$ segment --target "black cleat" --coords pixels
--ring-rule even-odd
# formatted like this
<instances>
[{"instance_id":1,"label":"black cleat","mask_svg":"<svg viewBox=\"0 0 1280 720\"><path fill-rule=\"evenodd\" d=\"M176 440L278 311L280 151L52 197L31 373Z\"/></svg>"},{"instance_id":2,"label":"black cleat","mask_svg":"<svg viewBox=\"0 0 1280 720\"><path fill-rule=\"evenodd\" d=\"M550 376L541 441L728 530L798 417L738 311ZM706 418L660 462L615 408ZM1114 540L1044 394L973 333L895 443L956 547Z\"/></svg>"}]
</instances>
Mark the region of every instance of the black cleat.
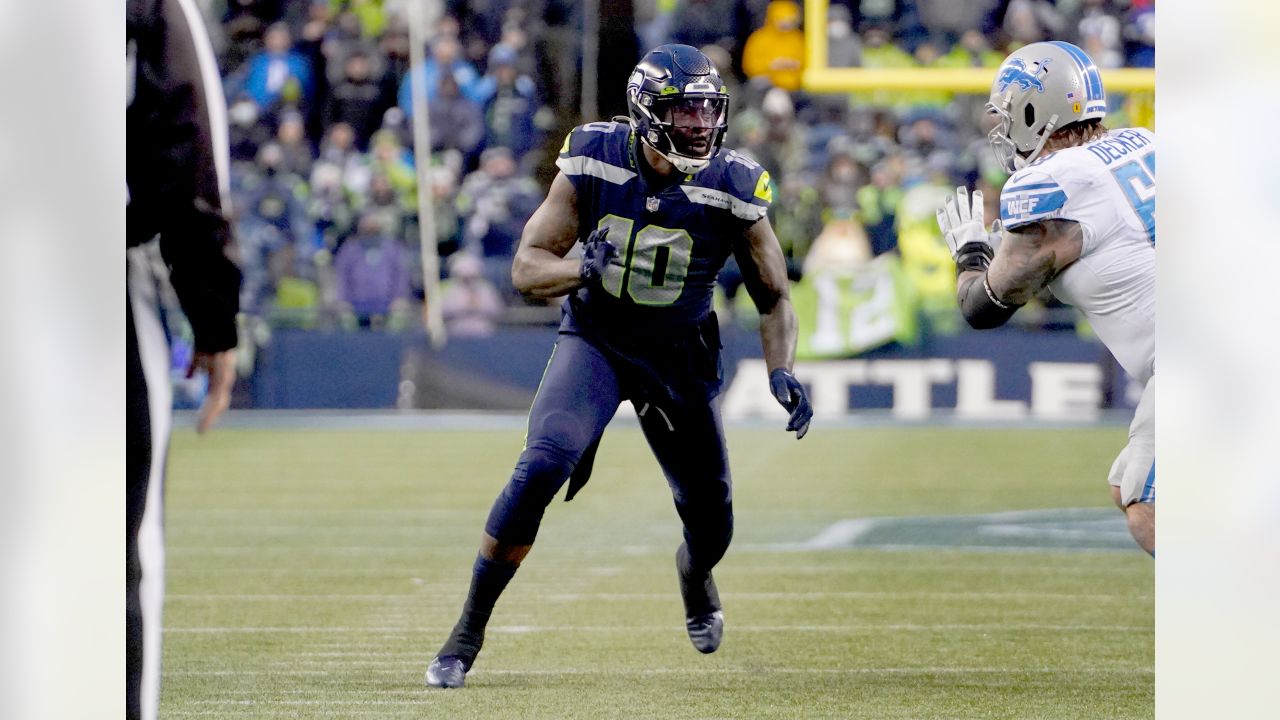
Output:
<instances>
[{"instance_id":1,"label":"black cleat","mask_svg":"<svg viewBox=\"0 0 1280 720\"><path fill-rule=\"evenodd\" d=\"M432 660L426 672L425 680L428 687L443 688L462 688L465 684L465 675L469 669L462 658L454 656L437 657Z\"/></svg>"},{"instance_id":2,"label":"black cleat","mask_svg":"<svg viewBox=\"0 0 1280 720\"><path fill-rule=\"evenodd\" d=\"M722 611L718 610L709 614L686 618L686 627L691 642L698 651L705 654L714 653L719 647L723 637L724 620Z\"/></svg>"}]
</instances>

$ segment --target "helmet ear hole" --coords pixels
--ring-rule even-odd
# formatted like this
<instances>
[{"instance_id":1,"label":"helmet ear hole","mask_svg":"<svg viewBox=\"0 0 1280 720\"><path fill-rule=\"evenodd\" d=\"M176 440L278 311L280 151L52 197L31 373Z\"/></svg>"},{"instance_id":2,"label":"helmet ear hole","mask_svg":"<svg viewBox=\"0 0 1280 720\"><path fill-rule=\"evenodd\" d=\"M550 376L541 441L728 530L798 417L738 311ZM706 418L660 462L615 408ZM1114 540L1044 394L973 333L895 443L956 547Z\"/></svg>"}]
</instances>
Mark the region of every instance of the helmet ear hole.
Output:
<instances>
[{"instance_id":1,"label":"helmet ear hole","mask_svg":"<svg viewBox=\"0 0 1280 720\"><path fill-rule=\"evenodd\" d=\"M1031 127L1035 121L1035 111L1033 106L1029 103L1024 108L1024 120L1027 127Z\"/></svg>"}]
</instances>

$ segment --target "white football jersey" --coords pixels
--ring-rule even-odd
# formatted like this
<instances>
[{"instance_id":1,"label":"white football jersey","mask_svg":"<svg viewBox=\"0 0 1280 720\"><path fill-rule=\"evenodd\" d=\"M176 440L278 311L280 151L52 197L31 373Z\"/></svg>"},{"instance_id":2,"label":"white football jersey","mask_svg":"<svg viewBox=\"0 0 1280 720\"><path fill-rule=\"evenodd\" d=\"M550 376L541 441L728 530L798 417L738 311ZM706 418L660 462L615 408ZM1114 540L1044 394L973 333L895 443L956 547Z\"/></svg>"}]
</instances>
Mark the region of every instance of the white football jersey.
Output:
<instances>
[{"instance_id":1,"label":"white football jersey","mask_svg":"<svg viewBox=\"0 0 1280 720\"><path fill-rule=\"evenodd\" d=\"M1056 298L1083 311L1095 332L1130 376L1144 383L1154 374L1155 338L1155 134L1143 128L1116 129L1087 144L1053 152L1014 174L1005 184L1000 197L1000 215L1006 229L1052 219L1076 221L1084 231L1081 257L1061 272L1049 285Z\"/></svg>"}]
</instances>

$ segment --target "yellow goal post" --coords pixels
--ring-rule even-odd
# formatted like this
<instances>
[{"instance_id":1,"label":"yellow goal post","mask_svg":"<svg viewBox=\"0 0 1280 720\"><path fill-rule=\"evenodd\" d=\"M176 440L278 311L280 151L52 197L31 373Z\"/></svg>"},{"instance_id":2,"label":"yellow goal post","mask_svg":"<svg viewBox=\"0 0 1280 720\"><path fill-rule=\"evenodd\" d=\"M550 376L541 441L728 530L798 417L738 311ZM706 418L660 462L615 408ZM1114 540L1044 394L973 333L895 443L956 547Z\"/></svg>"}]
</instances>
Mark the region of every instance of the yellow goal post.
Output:
<instances>
[{"instance_id":1,"label":"yellow goal post","mask_svg":"<svg viewBox=\"0 0 1280 720\"><path fill-rule=\"evenodd\" d=\"M835 93L872 90L942 90L988 94L993 80L994 68L891 68L875 69L853 68L832 68L827 65L828 51L826 30L829 0L804 0L804 25L806 60L802 83L805 90L814 93ZM1104 89L1114 93L1151 92L1155 90L1155 73L1153 69L1123 68L1101 70Z\"/></svg>"}]
</instances>

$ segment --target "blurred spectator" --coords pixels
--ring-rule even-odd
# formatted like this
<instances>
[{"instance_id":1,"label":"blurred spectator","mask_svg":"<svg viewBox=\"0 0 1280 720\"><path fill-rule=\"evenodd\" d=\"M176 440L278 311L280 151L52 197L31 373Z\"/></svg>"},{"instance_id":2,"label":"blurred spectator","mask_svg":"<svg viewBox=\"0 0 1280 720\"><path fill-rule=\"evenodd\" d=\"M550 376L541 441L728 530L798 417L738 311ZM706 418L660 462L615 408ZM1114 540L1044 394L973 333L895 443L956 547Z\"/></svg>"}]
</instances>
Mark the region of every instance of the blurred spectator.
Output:
<instances>
[{"instance_id":1,"label":"blurred spectator","mask_svg":"<svg viewBox=\"0 0 1280 720\"><path fill-rule=\"evenodd\" d=\"M906 117L899 129L899 144L905 149L912 151L915 156L922 158L929 158L937 153L951 153L952 140L943 120L944 116L940 113L931 111L919 111ZM944 159L952 159L949 154Z\"/></svg>"},{"instance_id":2,"label":"blurred spectator","mask_svg":"<svg viewBox=\"0 0 1280 720\"><path fill-rule=\"evenodd\" d=\"M525 154L536 145L538 139L534 122L534 117L539 105L536 86L529 76L519 74L516 66L517 54L510 46L500 44L494 46L488 57L488 70L480 85L479 94L484 98L483 110L486 133L484 143L485 147L506 147L512 151L518 164Z\"/></svg>"},{"instance_id":3,"label":"blurred spectator","mask_svg":"<svg viewBox=\"0 0 1280 720\"><path fill-rule=\"evenodd\" d=\"M378 42L378 53L384 65L381 77L381 96L388 98L398 98L399 90L410 69L409 36L407 28L403 23L392 23Z\"/></svg>"},{"instance_id":4,"label":"blurred spectator","mask_svg":"<svg viewBox=\"0 0 1280 720\"><path fill-rule=\"evenodd\" d=\"M272 142L263 146L259 153L257 161L240 185L244 197L243 206L246 211L241 221L251 228L260 225L270 225L291 240L301 234L305 236L306 219L305 207L302 201L306 194L306 184L303 178L292 172L285 165L284 152L278 143Z\"/></svg>"},{"instance_id":5,"label":"blurred spectator","mask_svg":"<svg viewBox=\"0 0 1280 720\"><path fill-rule=\"evenodd\" d=\"M227 53L221 58L221 68L236 68L246 61L254 48L253 44L262 37L266 28L283 17L285 0L225 0L225 9L222 19L222 29L228 41Z\"/></svg>"},{"instance_id":6,"label":"blurred spectator","mask_svg":"<svg viewBox=\"0 0 1280 720\"><path fill-rule=\"evenodd\" d=\"M421 83L430 104L434 105L440 94L444 79L448 78L454 88L472 102L479 102L478 88L480 77L474 66L461 57L461 47L457 39L449 36L438 36L432 44L431 53L421 68L406 75L398 90L398 105L408 118L412 118L414 112L411 81Z\"/></svg>"},{"instance_id":7,"label":"blurred spectator","mask_svg":"<svg viewBox=\"0 0 1280 720\"><path fill-rule=\"evenodd\" d=\"M736 3L731 0L681 0L675 12L671 41L696 47L708 44L717 44L727 48L733 48L736 44L733 35L731 21Z\"/></svg>"},{"instance_id":8,"label":"blurred spectator","mask_svg":"<svg viewBox=\"0 0 1280 720\"><path fill-rule=\"evenodd\" d=\"M381 224L382 216L374 212L361 214L356 235L344 242L334 258L334 276L340 312L351 315L358 326L379 328L384 327L392 313L405 313L408 309L410 271L407 252L401 243L387 233Z\"/></svg>"},{"instance_id":9,"label":"blurred spectator","mask_svg":"<svg viewBox=\"0 0 1280 720\"><path fill-rule=\"evenodd\" d=\"M670 42L678 0L634 0L635 27L637 38L641 47L647 50ZM722 75L726 74L729 66L721 66L717 63Z\"/></svg>"},{"instance_id":10,"label":"blurred spectator","mask_svg":"<svg viewBox=\"0 0 1280 720\"><path fill-rule=\"evenodd\" d=\"M415 213L417 206L417 176L412 154L403 147L393 133L386 131L378 131L373 138L369 167L375 177L380 175L386 178L396 204L401 208L402 212ZM392 228L388 226L387 231L398 232L399 228Z\"/></svg>"},{"instance_id":11,"label":"blurred spectator","mask_svg":"<svg viewBox=\"0 0 1280 720\"><path fill-rule=\"evenodd\" d=\"M359 196L367 189L369 172L366 160L355 145L355 133L352 127L345 123L339 122L330 127L320 147L319 161L333 165L341 170L343 187Z\"/></svg>"},{"instance_id":12,"label":"blurred spectator","mask_svg":"<svg viewBox=\"0 0 1280 720\"><path fill-rule=\"evenodd\" d=\"M871 170L870 183L862 186L856 194L859 218L867 231L873 255L879 255L897 248L896 216L903 194L902 186L902 156L894 154L876 164Z\"/></svg>"},{"instance_id":13,"label":"blurred spectator","mask_svg":"<svg viewBox=\"0 0 1280 720\"><path fill-rule=\"evenodd\" d=\"M335 12L345 12L357 19L362 36L366 38L378 38L386 28L388 20L387 11L384 6L388 4L382 0L329 0L329 4Z\"/></svg>"},{"instance_id":14,"label":"blurred spectator","mask_svg":"<svg viewBox=\"0 0 1280 720\"><path fill-rule=\"evenodd\" d=\"M230 156L233 161L254 161L261 146L271 140L271 127L266 123L260 121L260 114L257 104L248 95L242 95L228 106Z\"/></svg>"},{"instance_id":15,"label":"blurred spectator","mask_svg":"<svg viewBox=\"0 0 1280 720\"><path fill-rule=\"evenodd\" d=\"M307 255L299 252L294 244L283 244L274 249L268 257L266 263L270 280L270 293L265 301L263 311L274 326L309 328L316 327L320 305L320 290L315 278L316 268Z\"/></svg>"},{"instance_id":16,"label":"blurred spectator","mask_svg":"<svg viewBox=\"0 0 1280 720\"><path fill-rule=\"evenodd\" d=\"M888 28L897 25L903 14L902 4L905 0L862 0L850 5L855 8L860 15L858 26L864 30L870 27Z\"/></svg>"},{"instance_id":17,"label":"blurred spectator","mask_svg":"<svg viewBox=\"0 0 1280 720\"><path fill-rule=\"evenodd\" d=\"M1023 45L1045 40L1062 34L1066 27L1062 16L1052 3L1047 0L1010 0L1003 19L1003 29L1012 43Z\"/></svg>"},{"instance_id":18,"label":"blurred spectator","mask_svg":"<svg viewBox=\"0 0 1280 720\"><path fill-rule=\"evenodd\" d=\"M864 228L849 217L836 217L828 222L814 240L811 250L805 259L804 268L804 276L809 277L832 271L837 272L855 270L867 264L873 258Z\"/></svg>"},{"instance_id":19,"label":"blurred spectator","mask_svg":"<svg viewBox=\"0 0 1280 720\"><path fill-rule=\"evenodd\" d=\"M496 288L483 275L483 262L473 254L462 252L454 255L449 262L449 279L443 283L441 300L442 312L448 335L453 338L484 337L493 334L498 319L503 311L503 302Z\"/></svg>"},{"instance_id":20,"label":"blurred spectator","mask_svg":"<svg viewBox=\"0 0 1280 720\"><path fill-rule=\"evenodd\" d=\"M460 242L461 223L456 202L459 189L458 174L447 162L432 167L429 175L434 206L437 249L440 257L447 257L458 250Z\"/></svg>"},{"instance_id":21,"label":"blurred spectator","mask_svg":"<svg viewBox=\"0 0 1280 720\"><path fill-rule=\"evenodd\" d=\"M233 181L235 205L240 209L237 225L237 246L243 265L244 279L241 286L241 306L247 313L259 310L265 295L271 290L266 264L268 256L282 246L294 243L297 238L309 238L311 233L304 201L307 186L302 178L285 170L283 152L278 143L268 142L262 146L254 163L237 165Z\"/></svg>"},{"instance_id":22,"label":"blurred spectator","mask_svg":"<svg viewBox=\"0 0 1280 720\"><path fill-rule=\"evenodd\" d=\"M492 147L483 153L479 169L466 177L458 194L457 205L463 228L462 248L484 258L486 277L508 297L515 297L510 277L510 265L525 224L542 199L543 193L532 179L517 174L517 166L509 149Z\"/></svg>"},{"instance_id":23,"label":"blurred spectator","mask_svg":"<svg viewBox=\"0 0 1280 720\"><path fill-rule=\"evenodd\" d=\"M829 159L819 185L825 215L843 218L852 218L857 207L857 190L866 184L866 178L862 176L862 170L853 156L848 152L834 152L829 154Z\"/></svg>"},{"instance_id":24,"label":"blurred spectator","mask_svg":"<svg viewBox=\"0 0 1280 720\"><path fill-rule=\"evenodd\" d=\"M331 251L336 248L340 239L351 232L354 220L351 198L343 184L343 172L340 165L322 160L314 165L310 181L311 191L307 206L307 216L313 229L309 244L313 250L327 249Z\"/></svg>"},{"instance_id":25,"label":"blurred spectator","mask_svg":"<svg viewBox=\"0 0 1280 720\"><path fill-rule=\"evenodd\" d=\"M282 23L277 23L270 26L265 33L263 50L249 58L242 70L243 76L238 84L234 82L227 95L238 96L240 91L246 93L258 106L260 113L274 113L280 104L303 107L312 89L312 67L305 57L292 49L292 36L288 26Z\"/></svg>"},{"instance_id":26,"label":"blurred spectator","mask_svg":"<svg viewBox=\"0 0 1280 720\"><path fill-rule=\"evenodd\" d=\"M295 111L288 111L282 115L277 133L276 142L281 149L282 157L280 171L304 178L309 178L314 160L313 149L306 135L303 117Z\"/></svg>"},{"instance_id":27,"label":"blurred spectator","mask_svg":"<svg viewBox=\"0 0 1280 720\"><path fill-rule=\"evenodd\" d=\"M1124 30L1127 48L1127 66L1150 68L1155 67L1155 17L1154 0L1133 0L1126 22Z\"/></svg>"},{"instance_id":28,"label":"blurred spectator","mask_svg":"<svg viewBox=\"0 0 1280 720\"><path fill-rule=\"evenodd\" d=\"M451 15L447 17L447 25L443 22L438 32L451 35L468 44L473 43L489 47L499 42L503 26L505 13L513 3L500 0L469 0L465 2L450 2ZM484 53L475 56L477 60L483 60Z\"/></svg>"},{"instance_id":29,"label":"blurred spectator","mask_svg":"<svg viewBox=\"0 0 1280 720\"><path fill-rule=\"evenodd\" d=\"M483 113L479 104L463 95L454 75L446 73L439 76L435 96L428 106L431 130L432 152L438 152L445 149L456 149L464 155L466 168L474 166L474 159L484 137L486 130Z\"/></svg>"},{"instance_id":30,"label":"blurred spectator","mask_svg":"<svg viewBox=\"0 0 1280 720\"><path fill-rule=\"evenodd\" d=\"M851 15L849 8L843 5L831 4L828 9L827 41L828 45L828 66L838 68L859 66L862 62L862 47L861 40L853 30Z\"/></svg>"},{"instance_id":31,"label":"blurred spectator","mask_svg":"<svg viewBox=\"0 0 1280 720\"><path fill-rule=\"evenodd\" d=\"M1004 58L1003 54L994 50L991 46L986 36L974 28L963 32L958 43L954 45L948 53L937 60L937 67L998 67Z\"/></svg>"},{"instance_id":32,"label":"blurred spectator","mask_svg":"<svg viewBox=\"0 0 1280 720\"><path fill-rule=\"evenodd\" d=\"M712 44L700 47L699 50L708 57L721 73L721 77L729 97L729 115L730 123L741 112L748 107L750 98L745 86L739 79L736 74L731 71L733 64L729 51L721 46Z\"/></svg>"},{"instance_id":33,"label":"blurred spectator","mask_svg":"<svg viewBox=\"0 0 1280 720\"><path fill-rule=\"evenodd\" d=\"M386 174L375 171L371 176L369 186L360 210L360 215L377 214L380 219L380 225L387 234L401 241L406 241L405 227L406 210L396 188Z\"/></svg>"},{"instance_id":34,"label":"blurred spectator","mask_svg":"<svg viewBox=\"0 0 1280 720\"><path fill-rule=\"evenodd\" d=\"M900 94L907 105L914 110L922 108L931 108L940 110L948 104L953 99L953 93L945 90L923 90L907 91ZM924 68L937 67L941 66L942 56L940 41L925 36L917 45L913 55L916 66Z\"/></svg>"},{"instance_id":35,"label":"blurred spectator","mask_svg":"<svg viewBox=\"0 0 1280 720\"><path fill-rule=\"evenodd\" d=\"M1080 17L1077 27L1080 46L1099 68L1114 68L1122 66L1124 62L1124 55L1122 51L1121 22L1117 17L1107 11L1107 0L1082 0Z\"/></svg>"},{"instance_id":36,"label":"blurred spectator","mask_svg":"<svg viewBox=\"0 0 1280 720\"><path fill-rule=\"evenodd\" d=\"M385 96L381 78L374 76L372 62L367 52L358 48L348 55L343 63L343 75L341 80L335 84L330 93L324 114L324 124L327 128L338 122L344 122L351 126L355 134L355 142L358 148L367 148L370 137L380 127L384 113L391 104L391 97Z\"/></svg>"},{"instance_id":37,"label":"blurred spectator","mask_svg":"<svg viewBox=\"0 0 1280 720\"><path fill-rule=\"evenodd\" d=\"M801 7L792 0L774 0L768 4L765 24L749 36L744 47L742 61L744 73L750 78L760 76L767 77L774 86L793 92L800 89L804 58L804 34L800 29Z\"/></svg>"},{"instance_id":38,"label":"blurred spectator","mask_svg":"<svg viewBox=\"0 0 1280 720\"><path fill-rule=\"evenodd\" d=\"M783 183L791 176L801 172L807 164L807 127L797 122L795 107L790 94L782 88L772 88L765 95L761 105L764 133L762 147L752 149L757 153L757 160L771 171L776 182Z\"/></svg>"},{"instance_id":39,"label":"blurred spectator","mask_svg":"<svg viewBox=\"0 0 1280 720\"><path fill-rule=\"evenodd\" d=\"M945 166L918 162L905 180L906 189L901 198L896 215L897 242L903 268L919 299L920 311L933 327L945 332L955 332L960 321L955 302L955 265L937 227L936 210L954 191L955 183L947 176Z\"/></svg>"},{"instance_id":40,"label":"blurred spectator","mask_svg":"<svg viewBox=\"0 0 1280 720\"><path fill-rule=\"evenodd\" d=\"M581 83L577 82L578 63L581 53L582 4L571 0L543 0L541 35L533 39L534 53L537 59L537 73L548 101L561 113L572 113L578 101L577 93ZM577 121L569 121L564 130L574 125Z\"/></svg>"},{"instance_id":41,"label":"blurred spectator","mask_svg":"<svg viewBox=\"0 0 1280 720\"><path fill-rule=\"evenodd\" d=\"M915 0L916 9L920 23L931 36L955 38L967 32L976 30L980 32L986 19L1000 4L1000 0L967 0L960 2L953 0Z\"/></svg>"},{"instance_id":42,"label":"blurred spectator","mask_svg":"<svg viewBox=\"0 0 1280 720\"><path fill-rule=\"evenodd\" d=\"M325 125L323 114L331 89L330 76L330 57L336 48L331 40L331 17L328 6L318 0L305 0L290 5L297 17L291 26L299 29L293 49L305 59L311 70L313 82L304 102L298 102L299 108L304 114L306 133L313 142L322 136Z\"/></svg>"},{"instance_id":43,"label":"blurred spectator","mask_svg":"<svg viewBox=\"0 0 1280 720\"><path fill-rule=\"evenodd\" d=\"M912 58L911 54L892 42L888 27L884 25L872 25L864 32L863 51L863 63L866 68L894 68L911 67L915 64Z\"/></svg>"}]
</instances>

